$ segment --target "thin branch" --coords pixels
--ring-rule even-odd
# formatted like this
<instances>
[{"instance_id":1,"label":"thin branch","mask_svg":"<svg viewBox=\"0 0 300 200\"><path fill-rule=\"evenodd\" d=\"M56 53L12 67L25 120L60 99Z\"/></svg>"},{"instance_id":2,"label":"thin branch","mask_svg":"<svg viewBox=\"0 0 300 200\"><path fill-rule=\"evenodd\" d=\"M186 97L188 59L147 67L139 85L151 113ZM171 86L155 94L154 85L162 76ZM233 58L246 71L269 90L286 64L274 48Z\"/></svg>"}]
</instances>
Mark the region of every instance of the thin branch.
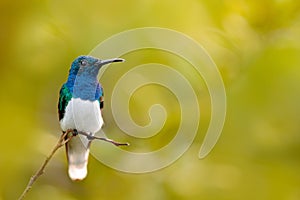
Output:
<instances>
[{"instance_id":1,"label":"thin branch","mask_svg":"<svg viewBox=\"0 0 300 200\"><path fill-rule=\"evenodd\" d=\"M30 180L25 189L21 195L18 200L20 200L24 199L25 195L29 192L35 182L44 172L45 168L51 159L58 149L64 145L69 141L75 136L79 134L86 136L88 140L93 140L95 139L105 141L110 143L116 146L120 146L124 145L125 146L129 146L129 143L120 143L107 138L92 136L84 132L78 131L75 129L69 129L63 134L61 136L58 141L56 145L53 149L49 156L47 157L42 165L39 169L30 179ZM73 134L68 134L71 133Z\"/></svg>"},{"instance_id":2,"label":"thin branch","mask_svg":"<svg viewBox=\"0 0 300 200\"><path fill-rule=\"evenodd\" d=\"M101 137L93 136L81 131L76 131L75 129L75 134L78 134L86 136L88 140L93 140L95 139L105 141L110 143L116 146L128 146L131 144L127 143L123 143L117 142L113 140L107 138Z\"/></svg>"},{"instance_id":3,"label":"thin branch","mask_svg":"<svg viewBox=\"0 0 300 200\"><path fill-rule=\"evenodd\" d=\"M25 189L19 198L19 200L22 200L32 187L32 186L34 183L44 172L45 167L46 167L50 160L53 156L57 150L70 140L73 136L73 133L72 135L67 137L67 139L64 138L71 132L73 132L73 130L69 130L62 134L58 141L56 145L53 149L49 156L47 157L42 165L36 173L31 177L29 182Z\"/></svg>"}]
</instances>

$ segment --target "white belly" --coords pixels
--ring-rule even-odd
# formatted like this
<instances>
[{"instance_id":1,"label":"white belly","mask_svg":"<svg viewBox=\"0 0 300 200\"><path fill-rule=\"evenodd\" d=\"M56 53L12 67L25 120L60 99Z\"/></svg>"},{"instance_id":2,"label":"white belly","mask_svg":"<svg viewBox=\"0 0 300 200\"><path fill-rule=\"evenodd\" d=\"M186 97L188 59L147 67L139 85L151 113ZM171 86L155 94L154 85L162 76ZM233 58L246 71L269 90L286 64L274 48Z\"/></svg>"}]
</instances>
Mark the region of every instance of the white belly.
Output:
<instances>
[{"instance_id":1,"label":"white belly","mask_svg":"<svg viewBox=\"0 0 300 200\"><path fill-rule=\"evenodd\" d=\"M103 121L100 108L99 102L97 101L82 100L79 98L72 98L68 104L66 108L64 117L60 122L61 127L64 132L68 129L77 129L78 131L82 131L87 133L91 133L93 134L100 130L103 124Z\"/></svg>"}]
</instances>

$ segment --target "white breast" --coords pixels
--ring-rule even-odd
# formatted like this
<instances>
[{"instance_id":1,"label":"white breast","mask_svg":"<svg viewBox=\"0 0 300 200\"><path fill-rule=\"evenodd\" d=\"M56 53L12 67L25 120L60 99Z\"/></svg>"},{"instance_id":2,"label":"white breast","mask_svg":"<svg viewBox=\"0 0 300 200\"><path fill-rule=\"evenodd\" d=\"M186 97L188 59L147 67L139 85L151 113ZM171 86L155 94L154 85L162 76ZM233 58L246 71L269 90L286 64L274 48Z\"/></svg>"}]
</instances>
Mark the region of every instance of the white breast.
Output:
<instances>
[{"instance_id":1,"label":"white breast","mask_svg":"<svg viewBox=\"0 0 300 200\"><path fill-rule=\"evenodd\" d=\"M79 98L72 98L68 104L66 108L64 117L60 122L61 127L64 132L68 129L77 129L78 131L82 131L88 133L95 133L100 130L103 124L103 121L100 108L99 102L97 101L82 100Z\"/></svg>"}]
</instances>

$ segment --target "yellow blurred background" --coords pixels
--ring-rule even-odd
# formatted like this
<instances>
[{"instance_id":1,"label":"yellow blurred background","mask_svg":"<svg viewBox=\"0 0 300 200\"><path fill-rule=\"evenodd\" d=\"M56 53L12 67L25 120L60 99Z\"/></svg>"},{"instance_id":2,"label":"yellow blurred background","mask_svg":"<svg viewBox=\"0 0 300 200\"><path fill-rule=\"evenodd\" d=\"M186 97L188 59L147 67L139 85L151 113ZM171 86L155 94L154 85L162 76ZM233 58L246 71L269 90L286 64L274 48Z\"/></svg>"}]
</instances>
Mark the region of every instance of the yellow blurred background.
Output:
<instances>
[{"instance_id":1,"label":"yellow blurred background","mask_svg":"<svg viewBox=\"0 0 300 200\"><path fill-rule=\"evenodd\" d=\"M203 140L205 130L201 129L190 149L178 160L170 166L155 172L144 174L129 174L113 170L90 157L88 178L81 182L71 182L67 175L66 162L64 150L60 150L47 166L45 174L38 179L26 199L111 199L125 200L152 199L219 199L223 200L242 199L267 199L296 200L300 199L300 88L300 0L218 0L204 1L188 0L179 2L168 0L161 1L153 0L100 1L90 0L14 1L0 0L0 26L1 57L0 76L1 133L0 152L0 199L17 199L25 187L30 177L39 167L57 141L60 131L57 116L57 104L59 88L66 79L70 64L77 55L87 54L100 42L117 33L134 28L152 26L173 29L190 36L203 46L211 56L220 70L226 87L228 108L225 126L221 137L213 151L203 160L198 159L199 148ZM131 103L134 116L145 116L148 107L136 110L140 105L135 103L144 100L145 91L140 90ZM164 145L170 140L173 134L154 138L146 144L150 148L155 149ZM204 112L210 104L206 94L200 102L204 110L201 120L207 125L210 116ZM141 150L144 143L123 135L121 140L130 140L132 150ZM155 53L149 52L152 61L156 60ZM150 104L155 100L151 99L146 104ZM169 120L177 121L178 116Z\"/></svg>"}]
</instances>

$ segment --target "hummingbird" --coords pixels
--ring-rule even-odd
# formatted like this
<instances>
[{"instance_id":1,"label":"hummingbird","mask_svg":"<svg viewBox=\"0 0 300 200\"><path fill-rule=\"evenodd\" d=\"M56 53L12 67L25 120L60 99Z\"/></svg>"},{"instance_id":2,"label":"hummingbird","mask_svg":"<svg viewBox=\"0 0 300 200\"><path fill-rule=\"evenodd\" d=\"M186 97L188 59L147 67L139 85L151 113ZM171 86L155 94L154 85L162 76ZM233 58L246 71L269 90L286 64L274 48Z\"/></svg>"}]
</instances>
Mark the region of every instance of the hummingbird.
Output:
<instances>
[{"instance_id":1,"label":"hummingbird","mask_svg":"<svg viewBox=\"0 0 300 200\"><path fill-rule=\"evenodd\" d=\"M115 62L123 62L125 59L117 58L103 60L90 56L79 56L72 62L67 81L62 86L60 90L59 97L58 108L59 122L63 133L69 130L79 131L87 134L87 136L75 134L66 144L65 143L68 165L68 171L69 177L73 180L81 180L85 178L87 174L87 168L89 153L89 149L92 141L87 137L88 136L92 136L101 129L104 123L101 112L104 104L103 89L97 78L100 68L107 64Z\"/></svg>"}]
</instances>

